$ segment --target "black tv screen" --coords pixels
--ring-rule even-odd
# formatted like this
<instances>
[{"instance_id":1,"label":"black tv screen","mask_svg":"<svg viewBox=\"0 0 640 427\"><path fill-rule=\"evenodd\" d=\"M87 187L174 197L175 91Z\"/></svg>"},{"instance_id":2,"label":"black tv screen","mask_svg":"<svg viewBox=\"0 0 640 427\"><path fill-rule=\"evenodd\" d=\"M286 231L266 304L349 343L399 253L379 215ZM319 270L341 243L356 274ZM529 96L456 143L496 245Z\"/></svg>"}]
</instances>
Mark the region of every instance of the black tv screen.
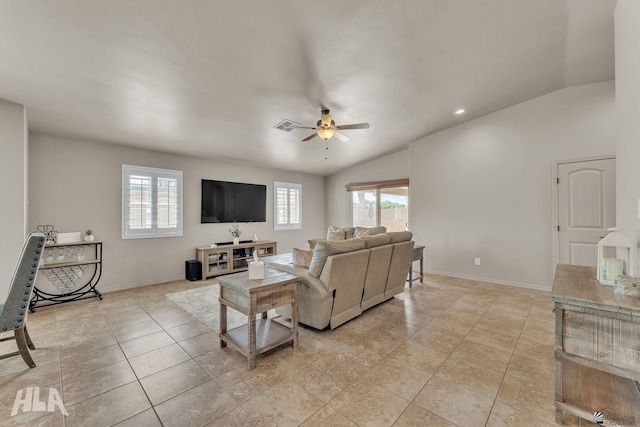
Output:
<instances>
[{"instance_id":1,"label":"black tv screen","mask_svg":"<svg viewBox=\"0 0 640 427\"><path fill-rule=\"evenodd\" d=\"M202 179L201 218L201 223L223 223L246 222L266 222L266 185L240 183Z\"/></svg>"}]
</instances>

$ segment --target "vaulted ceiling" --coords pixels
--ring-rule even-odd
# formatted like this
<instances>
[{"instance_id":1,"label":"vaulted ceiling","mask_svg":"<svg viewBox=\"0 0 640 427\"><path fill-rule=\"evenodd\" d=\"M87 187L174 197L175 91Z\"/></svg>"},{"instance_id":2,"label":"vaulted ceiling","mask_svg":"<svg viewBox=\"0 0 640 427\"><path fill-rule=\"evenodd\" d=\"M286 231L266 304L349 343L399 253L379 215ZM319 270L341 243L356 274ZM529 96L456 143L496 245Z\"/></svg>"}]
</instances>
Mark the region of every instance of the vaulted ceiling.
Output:
<instances>
[{"instance_id":1,"label":"vaulted ceiling","mask_svg":"<svg viewBox=\"0 0 640 427\"><path fill-rule=\"evenodd\" d=\"M564 87L614 79L613 0L410 0L322 1L92 0L0 0L0 97L26 106L30 131L114 143L207 158L243 160L273 168L324 175L406 147L412 140ZM315 139L301 143L312 131L296 129L286 133L273 127L286 118L311 127L320 117L321 104L329 108L337 124L370 122L370 129L345 131L351 141ZM463 116L452 115L458 107L468 110Z\"/></svg>"}]
</instances>

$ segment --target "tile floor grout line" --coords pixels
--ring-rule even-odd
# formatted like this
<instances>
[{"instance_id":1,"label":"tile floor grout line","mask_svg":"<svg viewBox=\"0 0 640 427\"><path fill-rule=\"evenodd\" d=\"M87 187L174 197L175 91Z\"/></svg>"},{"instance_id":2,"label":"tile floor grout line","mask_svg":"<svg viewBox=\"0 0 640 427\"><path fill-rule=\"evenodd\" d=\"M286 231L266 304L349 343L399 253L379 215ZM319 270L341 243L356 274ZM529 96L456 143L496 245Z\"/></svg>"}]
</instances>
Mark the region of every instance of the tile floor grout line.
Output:
<instances>
[{"instance_id":1,"label":"tile floor grout line","mask_svg":"<svg viewBox=\"0 0 640 427\"><path fill-rule=\"evenodd\" d=\"M376 344L372 347L368 346L365 347L366 352L362 353L362 357L357 358L357 365L364 369L361 375L357 375L353 380L349 380L344 388L342 388L326 402L318 402L322 405L309 414L304 413L305 419L296 418L296 424L299 425L309 420L316 420L323 415L318 415L319 412L328 407L341 416L357 425L364 422L362 415L358 415L349 409L348 406L340 407L347 412L343 413L331 407L332 402L337 402L337 398L346 390L354 385L357 385L361 378L362 380L362 375L366 375L370 374L372 370L378 369L383 366L391 360L391 356L398 348L415 339L417 334L418 336L421 331L431 331L446 335L446 332L442 332L447 329L446 320L439 329L441 330L435 329L439 326L434 322L431 327L427 326L432 321L441 317L444 311L451 308L454 304L463 302L462 300L464 296L469 295L473 298L474 294L465 290L469 286L457 286L449 292L440 292L445 289L446 282L433 282L437 286L437 293L423 292L425 291L415 292L411 292L411 304L407 304L407 307L411 308L412 311L420 312L421 310L417 307L421 306L425 308L430 307L442 306L446 308L444 310L440 310L434 315L430 314L435 312L432 310L425 310L426 317L421 314L417 318L428 320L418 322L413 314L408 314L402 315L402 307L398 308L399 306L392 303L390 312L383 308L380 310L370 318L373 322L371 328L378 328L377 324L381 325L378 327L383 328L385 320L393 320L393 326L386 324L394 328L402 328L406 331L403 333L394 333L389 336L387 340L382 336L378 337L378 341L387 342L387 345L393 343L395 344L393 349L388 349L384 346L384 353L380 353L380 344ZM446 356L441 363L438 364L433 374L430 374L424 385L413 397L412 399L407 399L410 403L402 409L388 425L395 425L401 420L415 419L417 412L408 411L412 404L418 405L416 403L417 397L424 389L429 382L440 372L442 375L443 369L443 365L449 361L453 360L455 351L461 348L461 346L470 335L474 329L486 329L489 333L502 332L498 322L495 322L498 328L490 328L491 324L486 322L481 325L482 319L489 315L491 313L496 313L496 310L491 308L495 306L497 308L496 302L499 302L499 295L495 293L496 288L489 288L489 294L483 293L478 293L478 295L483 302L487 296L491 297L490 302L484 303L481 305L487 307L478 312L477 313L478 317L464 334L459 336L455 335L450 335L456 337L455 345L451 346L445 355ZM544 324L544 328L536 321L538 318L545 319L542 315L543 311L542 310L547 308L547 304L544 304L545 296L541 294L534 299L536 300L528 302L528 309L524 318L518 334L515 340L515 345L511 351L501 377L500 385L495 397L492 401L491 406L488 412L488 416L485 425L489 425L496 407L501 390L503 390L505 386L505 379L509 370L513 365L516 354L516 350L520 342L524 342L526 338L530 336L537 338L531 342L537 345L541 340L549 338L542 334L551 334L552 332L547 331L546 321ZM133 307L137 307L154 321L156 325L160 325L160 330L164 333L168 333L166 328L161 326L159 320L149 314L151 312L161 313L159 310L164 309L161 297L156 296L151 289L148 291L132 293L122 293L122 296L134 302L130 305ZM333 345L332 342L342 346L345 344L344 351L349 351L355 354L360 347L357 343L353 344L347 344L351 333L355 333L354 337L363 338L368 336L363 324L359 324L357 319L354 319L353 323L357 328L350 329L348 334L343 334L335 335L339 340L330 339L325 342L325 338L331 338L331 334L320 334L316 336L310 334L307 338L318 342L318 345L323 345L323 341L328 345ZM245 401L239 402L233 399L233 405L231 409L226 409L224 413L219 412L215 414L215 418L208 419L203 424L209 425L216 424L216 420L218 420L230 413L238 409L232 417L247 417L246 419L255 414L250 414L246 411L243 413L242 409L246 402L250 400L255 399L262 395L263 397L270 394L272 389L279 384L282 384L283 380L278 380L278 382L269 386L268 388L255 394L249 400ZM131 360L124 352L123 346L126 341L120 342L117 338L113 344L118 344L118 349L124 354L127 364L132 371L140 387L142 388L146 398L154 412L155 416L155 421L162 425L162 421L159 416L155 406L151 402L149 396L142 385L142 381L135 372L131 364ZM201 363L206 362L206 358L199 361L187 351L185 347L176 340L173 336L169 335L171 339L171 345L175 343L180 348L187 353L189 361L193 360L198 367L203 370L204 370L207 376L207 381L213 380L212 386L214 384L220 385L220 384ZM50 365L54 370L57 365L59 371L56 376L59 380L61 385L63 385L63 379L62 362L63 350L58 339L56 345L57 343L58 360L56 365ZM265 370L262 372L255 372L258 374L275 375L280 369L277 357L269 360L269 366L264 366ZM531 353L538 359L546 353L546 345L543 347L538 346L534 347L527 343L527 346L522 348L526 349L524 357L528 357L527 349L530 348L536 353ZM527 416L529 420L538 419L538 415L530 414L526 407L518 406L513 402L513 406L508 405L506 406L516 410L517 412ZM519 300L525 301L528 295L518 292L508 292L503 294L513 298L513 303L509 300L505 300L510 304L517 304L518 299ZM194 342L193 345L189 343L189 347L196 349L194 354L209 349L199 356L215 351L210 344L201 348L199 343ZM69 326L69 325L76 316L76 310L73 310L74 313L66 310L60 319L65 321L65 325ZM111 313L106 315L101 311L100 313L107 324L107 329L112 335L114 330L111 324L117 325L117 322L113 322L113 319L110 324L106 319L108 316L112 316L115 312L110 310L104 312ZM208 358L209 362L213 362L213 364L209 363L210 367L219 367L217 369L223 367L219 363L224 359L218 359L219 355L213 356L212 352L212 357ZM126 316L131 313L132 318L135 318L135 309L131 308L122 312L124 314L111 318L115 319ZM440 416L440 415L426 408L437 406L430 405L424 408L419 405L420 410L425 410L425 415L429 412L435 415ZM147 292L149 292L152 300L149 304L143 305L145 296ZM382 385L376 384L376 386L388 391L401 398L403 397ZM179 288L175 287L163 287L161 292L171 292ZM439 413L453 415L453 413L446 410L446 406L441 407L437 407L445 410L437 412ZM75 373L69 362L64 366L68 366L68 374L72 375ZM328 353L323 350L317 355L324 354L331 355L331 349L327 348ZM379 408L392 408L381 402L379 402ZM325 385L338 384L343 382L339 382L330 380ZM225 393L229 394L229 386L225 387L220 387ZM146 411L146 409L126 419L127 420L137 416ZM542 372L546 379L549 369L545 368ZM418 289L431 290L431 286L425 286L424 288L420 287L415 287ZM84 313L81 309L77 311L77 316L84 316ZM505 413L495 415L504 421ZM431 364L419 363L418 358L414 361L422 366L428 366ZM73 420L68 420L64 419L63 426L68 424ZM544 423L548 421L543 414L540 414ZM464 285L471 282L464 281L460 281L460 285ZM344 359L339 359L343 362L354 363L353 359L351 362ZM84 336L80 331L77 337L80 339ZM484 354L481 347L479 349L478 355ZM56 340L58 336L58 332L57 321L56 324ZM446 416L442 418L449 422L453 422ZM544 390L539 390L537 396L538 398L543 397L539 394ZM455 295L456 297L451 303L449 298ZM498 355L496 361L505 360ZM188 390L182 391L179 393L182 394L193 389L193 387ZM483 340L483 336L481 333L479 336L481 343ZM431 299L430 298L435 295L439 298L432 300ZM136 338L142 338L151 334L146 334ZM530 331L525 337L524 332L528 330ZM230 419L238 419L236 418L223 418L227 421ZM203 334L199 334L189 339L198 337ZM164 314L159 314L160 318L164 318ZM448 345L444 345L442 349L447 349ZM56 314L56 320L59 313L63 313L63 310ZM189 335L187 328L184 335ZM248 381L252 381L253 376L250 376ZM340 403L341 405L346 404L346 400ZM518 373L522 372L522 368L517 368L519 369ZM393 383L389 383L389 386L394 387ZM368 362L363 365L359 364L362 362ZM275 366L276 370L277 371L271 372ZM377 329L373 333L382 331ZM490 348L494 349L497 348L492 345ZM369 363L375 359L375 363L371 364L371 363ZM437 389L430 389L431 393ZM393 414L396 412L386 412L389 414ZM500 342L496 342L495 345L500 345ZM131 326L135 327L136 323L133 323ZM347 324L345 329L349 329L348 324ZM530 329L526 329L529 328L526 324L530 324ZM43 322L38 326L44 326ZM246 386L252 386L249 382ZM518 354L519 358L524 355ZM169 367L162 370L170 369L172 367ZM454 418L460 420L459 416ZM534 317L537 313L540 316ZM395 380L396 388L398 383ZM463 384L462 388L467 389ZM357 366L353 365L353 370ZM205 417L200 419L205 421ZM400 360L409 360L405 358ZM146 414L150 417L152 414ZM385 307L382 303L380 306ZM112 305L107 308L111 309ZM463 306L462 309L468 308ZM313 347L317 347L315 343ZM305 365L300 365L298 366L302 367ZM354 421L359 419L359 422ZM250 407L257 407L254 405ZM355 416L357 418L350 418ZM310 340L306 343L309 344ZM464 317L460 319L464 320ZM502 288L499 289L501 292ZM441 303L446 302L446 304ZM223 421L218 421L219 423Z\"/></svg>"},{"instance_id":2,"label":"tile floor grout line","mask_svg":"<svg viewBox=\"0 0 640 427\"><path fill-rule=\"evenodd\" d=\"M124 351L122 347L122 343L115 335L114 331L107 320L107 325L114 336L117 344L126 360L128 365L133 373L140 388L143 392L150 406L161 425L163 425L162 421L159 416L147 392L143 386L137 373L131 364L129 358ZM146 411L146 409L129 417L119 421L115 424L117 424L137 416ZM139 306L142 311L149 315L147 311L141 306ZM158 323L152 318L156 324ZM159 324L157 325L162 328ZM150 334L146 334L145 336Z\"/></svg>"},{"instance_id":3,"label":"tile floor grout line","mask_svg":"<svg viewBox=\"0 0 640 427\"><path fill-rule=\"evenodd\" d=\"M512 351L506 368L504 372L495 398L492 403L491 407L490 416L495 406L496 402L500 403L502 402L498 402L498 398L500 394L500 390L502 389L504 382L506 376L514 356L516 348L521 336L522 332L524 329L529 313L531 309L531 304L528 311L521 328L517 338L516 343ZM487 427L489 421L491 417L489 416L485 423L485 427Z\"/></svg>"}]
</instances>

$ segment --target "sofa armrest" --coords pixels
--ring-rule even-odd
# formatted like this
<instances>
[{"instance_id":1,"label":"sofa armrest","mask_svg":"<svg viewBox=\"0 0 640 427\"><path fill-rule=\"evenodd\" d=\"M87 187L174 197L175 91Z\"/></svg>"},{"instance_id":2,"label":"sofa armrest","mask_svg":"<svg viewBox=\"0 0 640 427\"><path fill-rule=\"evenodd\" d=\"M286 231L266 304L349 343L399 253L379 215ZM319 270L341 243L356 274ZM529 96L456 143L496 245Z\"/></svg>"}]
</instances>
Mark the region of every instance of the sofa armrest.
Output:
<instances>
[{"instance_id":1,"label":"sofa armrest","mask_svg":"<svg viewBox=\"0 0 640 427\"><path fill-rule=\"evenodd\" d=\"M292 254L287 254L267 257L263 258L267 267L288 272L297 276L301 279L298 288L298 318L299 322L320 330L328 326L330 322L330 318L333 305L333 292L328 291L322 282L317 278L313 277L308 274L308 269L292 265ZM287 318L291 318L291 306L283 306L275 309L277 313Z\"/></svg>"},{"instance_id":2,"label":"sofa armrest","mask_svg":"<svg viewBox=\"0 0 640 427\"><path fill-rule=\"evenodd\" d=\"M271 268L293 274L299 277L301 282L305 285L316 290L321 295L323 300L331 297L332 296L331 292L323 282L319 279L309 275L309 269L302 267L294 266L291 260L291 254L284 254L290 256L286 257L282 255L274 256L271 260L269 256L264 258L265 262L265 266Z\"/></svg>"},{"instance_id":3,"label":"sofa armrest","mask_svg":"<svg viewBox=\"0 0 640 427\"><path fill-rule=\"evenodd\" d=\"M364 286L365 277L369 258L369 249L361 250L329 256L321 273L320 278L323 284L327 284L330 290L334 292L333 308L331 314L331 327L332 329L349 320L361 314L361 303Z\"/></svg>"}]
</instances>

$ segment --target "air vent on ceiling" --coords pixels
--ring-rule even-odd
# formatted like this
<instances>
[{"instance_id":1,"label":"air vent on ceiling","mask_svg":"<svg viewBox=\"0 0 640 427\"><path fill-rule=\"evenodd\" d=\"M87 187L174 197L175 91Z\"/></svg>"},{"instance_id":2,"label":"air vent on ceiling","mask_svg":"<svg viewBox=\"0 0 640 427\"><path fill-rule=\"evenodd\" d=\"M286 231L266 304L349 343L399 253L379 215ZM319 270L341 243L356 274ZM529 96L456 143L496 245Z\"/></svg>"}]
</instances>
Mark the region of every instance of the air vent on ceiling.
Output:
<instances>
[{"instance_id":1,"label":"air vent on ceiling","mask_svg":"<svg viewBox=\"0 0 640 427\"><path fill-rule=\"evenodd\" d=\"M301 124L291 120L287 119L285 119L279 123L274 126L274 128L279 129L286 132L290 132L291 130L302 126Z\"/></svg>"}]
</instances>

